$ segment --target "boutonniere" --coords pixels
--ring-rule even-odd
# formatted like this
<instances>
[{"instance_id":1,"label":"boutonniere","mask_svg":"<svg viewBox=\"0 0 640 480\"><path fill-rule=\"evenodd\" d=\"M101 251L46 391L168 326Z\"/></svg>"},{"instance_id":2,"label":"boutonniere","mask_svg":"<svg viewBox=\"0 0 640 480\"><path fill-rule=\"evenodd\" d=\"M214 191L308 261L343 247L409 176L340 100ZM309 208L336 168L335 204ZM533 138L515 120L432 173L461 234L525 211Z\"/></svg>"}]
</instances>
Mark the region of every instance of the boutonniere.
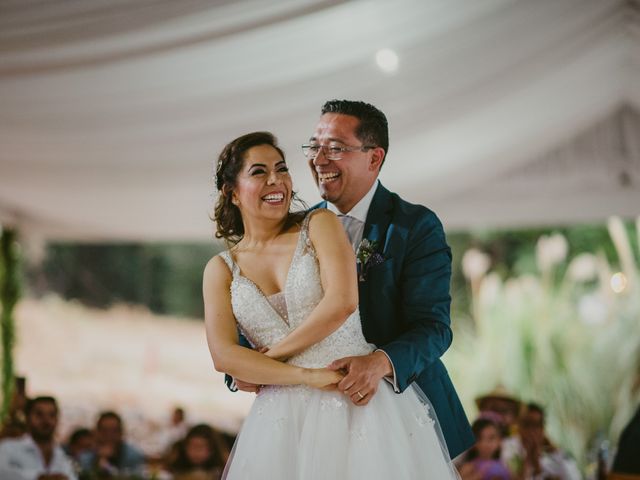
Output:
<instances>
[{"instance_id":1,"label":"boutonniere","mask_svg":"<svg viewBox=\"0 0 640 480\"><path fill-rule=\"evenodd\" d=\"M378 246L378 242L369 240L365 238L360 243L356 251L357 267L359 281L364 281L368 270L371 266L378 265L384 261L384 256L377 251Z\"/></svg>"}]
</instances>

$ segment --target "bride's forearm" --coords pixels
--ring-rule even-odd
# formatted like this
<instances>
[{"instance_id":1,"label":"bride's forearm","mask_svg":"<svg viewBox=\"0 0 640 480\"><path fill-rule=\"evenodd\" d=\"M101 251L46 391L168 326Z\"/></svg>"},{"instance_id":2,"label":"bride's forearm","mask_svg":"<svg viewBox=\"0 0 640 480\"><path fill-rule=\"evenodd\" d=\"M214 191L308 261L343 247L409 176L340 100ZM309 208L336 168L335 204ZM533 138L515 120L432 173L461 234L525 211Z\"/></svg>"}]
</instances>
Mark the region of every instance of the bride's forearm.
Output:
<instances>
[{"instance_id":1,"label":"bride's forearm","mask_svg":"<svg viewBox=\"0 0 640 480\"><path fill-rule=\"evenodd\" d=\"M288 358L307 349L312 345L318 343L339 328L356 309L358 304L326 295L308 317L297 327L283 339L272 347L267 354L270 358L281 359Z\"/></svg>"},{"instance_id":2,"label":"bride's forearm","mask_svg":"<svg viewBox=\"0 0 640 480\"><path fill-rule=\"evenodd\" d=\"M308 373L305 368L294 366L275 360L253 350L237 345L230 345L220 349L212 356L216 370L251 383L267 385L289 385L304 384Z\"/></svg>"}]
</instances>

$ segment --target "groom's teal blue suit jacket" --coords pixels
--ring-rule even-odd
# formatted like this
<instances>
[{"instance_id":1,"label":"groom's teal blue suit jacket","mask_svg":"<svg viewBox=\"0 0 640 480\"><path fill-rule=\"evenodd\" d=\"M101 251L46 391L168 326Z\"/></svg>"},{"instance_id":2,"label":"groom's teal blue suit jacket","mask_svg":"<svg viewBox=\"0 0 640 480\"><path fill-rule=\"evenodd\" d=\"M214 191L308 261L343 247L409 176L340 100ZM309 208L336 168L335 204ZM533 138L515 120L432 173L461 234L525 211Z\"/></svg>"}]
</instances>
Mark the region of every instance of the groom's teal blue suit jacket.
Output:
<instances>
[{"instance_id":1,"label":"groom's teal blue suit jacket","mask_svg":"<svg viewBox=\"0 0 640 480\"><path fill-rule=\"evenodd\" d=\"M387 353L393 363L398 390L402 392L414 381L430 399L436 413L452 458L473 445L474 438L460 401L445 367L440 359L452 342L450 307L451 252L446 240L442 225L435 213L423 206L411 204L378 183L365 223L363 238L377 243L376 251L382 254L383 260L366 268L364 278L359 281L359 307L365 339ZM326 207L326 201L313 208Z\"/></svg>"}]
</instances>

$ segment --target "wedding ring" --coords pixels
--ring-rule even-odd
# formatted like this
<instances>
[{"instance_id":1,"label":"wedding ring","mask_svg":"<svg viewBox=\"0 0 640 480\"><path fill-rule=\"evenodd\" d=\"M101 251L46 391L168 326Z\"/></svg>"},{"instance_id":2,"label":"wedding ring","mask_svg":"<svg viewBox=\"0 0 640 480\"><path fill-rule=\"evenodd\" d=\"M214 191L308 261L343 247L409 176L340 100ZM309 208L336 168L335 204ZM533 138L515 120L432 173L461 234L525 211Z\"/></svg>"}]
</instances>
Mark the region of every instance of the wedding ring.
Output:
<instances>
[{"instance_id":1,"label":"wedding ring","mask_svg":"<svg viewBox=\"0 0 640 480\"><path fill-rule=\"evenodd\" d=\"M362 395L359 391L356 392L360 398L361 399L365 398L364 397L364 395Z\"/></svg>"}]
</instances>

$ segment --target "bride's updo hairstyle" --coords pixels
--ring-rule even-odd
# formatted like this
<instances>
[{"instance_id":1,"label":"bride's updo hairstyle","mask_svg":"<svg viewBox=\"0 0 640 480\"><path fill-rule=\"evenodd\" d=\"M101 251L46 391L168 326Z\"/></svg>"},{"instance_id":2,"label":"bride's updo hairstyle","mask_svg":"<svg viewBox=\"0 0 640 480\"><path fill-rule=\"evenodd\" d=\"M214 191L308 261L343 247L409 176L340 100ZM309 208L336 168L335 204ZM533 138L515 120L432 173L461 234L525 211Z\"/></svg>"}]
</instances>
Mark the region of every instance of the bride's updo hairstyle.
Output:
<instances>
[{"instance_id":1,"label":"bride's updo hairstyle","mask_svg":"<svg viewBox=\"0 0 640 480\"><path fill-rule=\"evenodd\" d=\"M219 196L214 209L214 220L216 224L216 238L222 238L232 244L238 243L244 235L244 226L239 208L232 201L232 194L237 182L237 178L243 166L245 155L250 148L267 144L277 150L284 161L285 154L278 145L276 137L271 132L253 132L239 137L227 144L219 155L216 169L215 182ZM292 224L299 222L303 214L295 213L289 215L284 227L287 230ZM294 192L292 192L293 199L297 200Z\"/></svg>"}]
</instances>

